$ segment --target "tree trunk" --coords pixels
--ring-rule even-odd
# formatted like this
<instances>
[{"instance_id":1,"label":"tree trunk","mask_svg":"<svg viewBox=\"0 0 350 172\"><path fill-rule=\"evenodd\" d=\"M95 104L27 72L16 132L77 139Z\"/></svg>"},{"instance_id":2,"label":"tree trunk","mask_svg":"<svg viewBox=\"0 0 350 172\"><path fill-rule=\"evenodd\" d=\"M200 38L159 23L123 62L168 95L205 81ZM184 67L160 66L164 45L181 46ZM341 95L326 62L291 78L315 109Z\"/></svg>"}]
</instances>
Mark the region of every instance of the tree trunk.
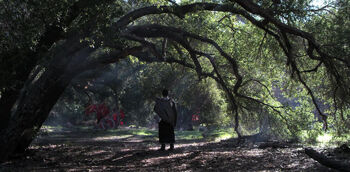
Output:
<instances>
[{"instance_id":1,"label":"tree trunk","mask_svg":"<svg viewBox=\"0 0 350 172\"><path fill-rule=\"evenodd\" d=\"M0 160L6 160L8 156L15 152L22 151L27 148L44 121L47 117L51 109L58 99L65 88L69 83L70 79L66 77L66 81L62 81L60 78L62 73L54 70L44 74L40 80L27 91L27 95L25 95L23 100L10 120L7 129L2 132L0 142L0 153L1 155Z\"/></svg>"},{"instance_id":2,"label":"tree trunk","mask_svg":"<svg viewBox=\"0 0 350 172\"><path fill-rule=\"evenodd\" d=\"M343 162L327 158L327 157L310 148L306 148L305 151L305 153L313 159L317 161L323 165L328 167L331 168L341 171L350 172L350 164L347 164Z\"/></svg>"},{"instance_id":3,"label":"tree trunk","mask_svg":"<svg viewBox=\"0 0 350 172\"><path fill-rule=\"evenodd\" d=\"M71 40L66 42L58 52L51 62L50 66L46 70L36 81L32 81L30 85L22 91L17 107L12 114L7 128L1 131L0 138L0 161L5 161L12 154L16 152L21 152L27 148L47 117L51 109L55 104L74 76L81 72L76 70L80 65L84 64L84 59L94 50L90 48L86 48L82 49L83 46L77 41Z\"/></svg>"},{"instance_id":4,"label":"tree trunk","mask_svg":"<svg viewBox=\"0 0 350 172\"><path fill-rule=\"evenodd\" d=\"M25 81L29 75L31 71L31 69L35 66L36 62L36 58L33 56L34 54L32 51L28 50L19 50L17 49L13 51L5 53L0 55L6 57L6 59L24 59L19 57L22 56L27 57L22 61L24 61L25 67L21 65L15 66L13 70L16 71L14 75L12 75L10 81L6 84L0 86L0 87L5 88L5 90L0 97L0 107L1 111L0 118L0 132L5 129L8 125L9 120L11 116L11 113L12 109L16 102L20 94L20 92L23 86L24 86L24 82L17 82L20 81ZM5 61L3 65L11 65L9 61ZM30 59L32 60L27 60Z\"/></svg>"},{"instance_id":5,"label":"tree trunk","mask_svg":"<svg viewBox=\"0 0 350 172\"><path fill-rule=\"evenodd\" d=\"M119 59L127 56L130 52L138 50L138 48L134 48L126 49L126 51L119 51L119 50L108 52L104 54L100 54L98 58L90 61L89 62L87 57L97 49L95 48L91 48L85 43L80 43L78 37L66 41L60 48L53 50L55 55L50 64L43 73L37 80L31 81L31 85L27 86L22 92L17 107L12 114L7 128L0 133L0 161L6 161L10 155L16 152L25 150L32 141L42 125L48 116L48 114L72 79L79 74L87 70L102 67Z\"/></svg>"},{"instance_id":6,"label":"tree trunk","mask_svg":"<svg viewBox=\"0 0 350 172\"><path fill-rule=\"evenodd\" d=\"M13 106L17 99L19 92L20 91L14 90L10 90L8 91L4 91L6 92L2 93L0 101L0 107L1 111L0 118L0 132L7 128L9 120L11 116L11 110Z\"/></svg>"},{"instance_id":7,"label":"tree trunk","mask_svg":"<svg viewBox=\"0 0 350 172\"><path fill-rule=\"evenodd\" d=\"M35 66L40 58L40 54L47 52L48 48L56 41L63 36L55 30L47 30L41 38L37 47L40 50L34 51L28 48L29 49L23 49L21 50L17 49L7 53L1 54L9 59L21 59L25 65L25 67L22 65L18 65L15 70L16 72L13 77L15 81L26 81L28 78L32 70ZM24 86L24 82L19 82L14 85L7 85L3 86L8 89L3 93L0 99L0 107L1 111L0 120L0 134L8 125L8 123L11 116L11 111L19 97L21 90ZM54 28L49 28L52 29Z\"/></svg>"},{"instance_id":8,"label":"tree trunk","mask_svg":"<svg viewBox=\"0 0 350 172\"><path fill-rule=\"evenodd\" d=\"M239 116L237 115L239 115L237 111L238 111L236 108L235 115L235 124L234 129L237 134L238 138L241 138L242 136L239 130Z\"/></svg>"},{"instance_id":9,"label":"tree trunk","mask_svg":"<svg viewBox=\"0 0 350 172\"><path fill-rule=\"evenodd\" d=\"M28 77L31 71L37 63L40 58L40 54L45 54L52 45L57 41L63 38L63 29L55 24L45 28L44 34L42 34L39 40L35 51L32 50L32 48L22 49L18 49L0 55L7 57L10 59L22 59L25 63L25 68L23 65L19 65L15 71L16 71L14 78L18 81L25 81ZM11 111L14 105L18 99L22 88L25 83L18 83L14 86L6 86L9 90L2 93L0 100L0 107L1 111L0 118L0 134L7 128L11 115ZM65 25L69 25L79 14L82 9L88 6L93 4L86 3L87 1L80 0L73 4L69 9L68 13L67 18L61 20ZM24 58L18 58L20 57L26 57Z\"/></svg>"}]
</instances>

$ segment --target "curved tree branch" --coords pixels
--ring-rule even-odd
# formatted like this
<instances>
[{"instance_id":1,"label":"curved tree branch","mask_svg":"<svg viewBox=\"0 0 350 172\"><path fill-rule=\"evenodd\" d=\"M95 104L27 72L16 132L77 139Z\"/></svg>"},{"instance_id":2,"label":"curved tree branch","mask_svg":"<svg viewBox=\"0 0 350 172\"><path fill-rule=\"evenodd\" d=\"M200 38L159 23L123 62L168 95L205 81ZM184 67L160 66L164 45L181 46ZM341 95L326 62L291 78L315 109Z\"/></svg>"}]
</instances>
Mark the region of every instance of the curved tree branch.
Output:
<instances>
[{"instance_id":1,"label":"curved tree branch","mask_svg":"<svg viewBox=\"0 0 350 172\"><path fill-rule=\"evenodd\" d=\"M344 83L342 78L335 67L334 60L340 61L348 67L350 67L350 65L347 61L337 57L332 57L321 50L321 46L317 43L314 37L309 33L284 23L270 13L268 9L265 9L251 0L231 0L231 1L240 5L243 9L235 7L235 5L231 4L199 3L195 3L187 5L165 6L156 7L154 6L142 8L131 12L126 15L114 24L112 28L118 31L122 31L128 24L143 16L154 14L161 14L166 13L175 15L182 19L186 14L198 11L213 11L228 12L240 15L247 19L253 24L275 38L287 57L287 66L290 66L292 70L292 76L295 72L299 81L307 90L313 101L314 105L325 121L325 126L327 126L326 118L327 116L322 113L316 102L316 99L311 89L303 79L295 61L291 44L286 34L288 34L300 37L308 41L307 55L311 59L318 60L319 64L313 69L306 72L316 71L322 63L327 68L340 86ZM236 61L222 50L215 42L197 35L194 35L179 29L168 27L153 25L146 26L140 26L130 27L128 31L140 37L163 37L170 38L184 47L190 54L190 56L196 67L196 71L200 76L202 72L196 54L200 54L194 50L184 38L185 37L195 39L208 43L214 46L226 60L228 60L232 68L236 81L233 91L235 95L255 101L255 99L247 97L239 93L239 89L242 84L242 77L239 73ZM257 15L264 18L263 22L258 20L253 15ZM315 52L320 56L315 56ZM141 31L140 28L146 29ZM347 90L345 87L343 90Z\"/></svg>"},{"instance_id":2,"label":"curved tree branch","mask_svg":"<svg viewBox=\"0 0 350 172\"><path fill-rule=\"evenodd\" d=\"M213 78L215 80L219 83L228 95L233 107L234 111L236 111L237 107L236 101L230 89L225 85L227 85L221 75L217 67L213 57L209 54L198 51L194 49L185 41L182 39L190 38L198 40L202 42L207 43L215 47L224 58L228 60L232 67L234 72L235 76L240 78L236 83L232 92L239 97L241 97L257 103L261 104L270 108L274 111L281 115L281 113L276 109L281 107L275 107L263 102L253 98L243 95L238 92L238 88L242 86L242 79L238 72L238 66L236 61L221 49L221 47L214 41L210 39L186 32L180 29L158 25L143 25L141 26L128 27L128 34L133 34L139 37L151 38L155 38L162 37L167 38L176 42L183 46L190 54L198 54L196 55L207 57L211 63L213 68L214 73L216 76L210 73L206 73L198 72L198 75L200 75ZM142 41L138 41L146 46L153 43L148 42L145 44L143 39ZM236 121L238 121L238 115L236 112L235 117ZM192 68L195 66L186 64L188 67ZM180 60L179 64L184 64L184 62ZM153 55L157 56L158 52ZM155 61L160 61L159 59ZM240 80L241 82L237 82ZM236 131L238 132L238 128ZM175 62L175 60L172 61Z\"/></svg>"}]
</instances>

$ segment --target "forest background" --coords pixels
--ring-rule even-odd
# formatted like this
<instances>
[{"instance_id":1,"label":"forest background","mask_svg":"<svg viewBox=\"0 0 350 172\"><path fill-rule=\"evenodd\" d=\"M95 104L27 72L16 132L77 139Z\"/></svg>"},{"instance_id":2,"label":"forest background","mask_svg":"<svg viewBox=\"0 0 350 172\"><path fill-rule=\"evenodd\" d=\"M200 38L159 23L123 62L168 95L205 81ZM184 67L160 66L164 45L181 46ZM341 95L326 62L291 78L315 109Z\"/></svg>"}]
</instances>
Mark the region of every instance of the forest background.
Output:
<instances>
[{"instance_id":1,"label":"forest background","mask_svg":"<svg viewBox=\"0 0 350 172\"><path fill-rule=\"evenodd\" d=\"M1 0L0 37L0 66L1 150L4 159L15 151L22 151L27 148L45 121L51 125L90 125L85 122L94 118L83 113L89 104L105 102L110 109L122 109L125 113L125 125L152 127L155 123L153 108L155 97L159 97L162 88L168 88L177 104L179 112L179 130L193 129L192 115L199 114L200 120L194 125L209 128L233 128L236 136L260 134L270 138L313 142L326 133L336 142L343 143L349 142L350 121L349 102L350 93L349 84L350 0L325 1L321 6L314 6L310 0L282 1L249 0L183 1L150 0L140 1L131 0L127 1L39 1L35 0L17 1Z\"/></svg>"}]
</instances>

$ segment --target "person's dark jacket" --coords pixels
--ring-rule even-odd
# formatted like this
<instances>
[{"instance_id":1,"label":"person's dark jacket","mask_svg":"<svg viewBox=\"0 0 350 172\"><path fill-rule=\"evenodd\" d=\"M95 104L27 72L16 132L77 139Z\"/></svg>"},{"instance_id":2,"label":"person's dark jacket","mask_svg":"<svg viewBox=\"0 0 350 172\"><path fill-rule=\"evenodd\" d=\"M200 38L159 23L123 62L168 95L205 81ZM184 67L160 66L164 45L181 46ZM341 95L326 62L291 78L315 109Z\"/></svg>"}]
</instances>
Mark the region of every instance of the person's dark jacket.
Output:
<instances>
[{"instance_id":1,"label":"person's dark jacket","mask_svg":"<svg viewBox=\"0 0 350 172\"><path fill-rule=\"evenodd\" d=\"M170 124L174 127L176 126L177 118L177 113L175 103L173 100L167 97L168 98L157 98L156 101L156 105L154 106L154 110L161 119L166 122Z\"/></svg>"}]
</instances>

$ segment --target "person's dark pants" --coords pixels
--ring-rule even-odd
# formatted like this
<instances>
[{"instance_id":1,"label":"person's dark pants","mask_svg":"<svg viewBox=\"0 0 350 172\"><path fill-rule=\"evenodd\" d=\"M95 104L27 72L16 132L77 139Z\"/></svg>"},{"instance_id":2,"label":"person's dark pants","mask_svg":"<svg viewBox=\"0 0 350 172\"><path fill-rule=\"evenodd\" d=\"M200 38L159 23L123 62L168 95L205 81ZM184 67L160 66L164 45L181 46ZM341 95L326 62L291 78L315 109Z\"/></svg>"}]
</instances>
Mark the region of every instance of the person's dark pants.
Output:
<instances>
[{"instance_id":1,"label":"person's dark pants","mask_svg":"<svg viewBox=\"0 0 350 172\"><path fill-rule=\"evenodd\" d=\"M170 124L161 120L159 123L159 141L162 145L161 149L164 150L165 148L165 144L168 143L170 144L170 149L173 149L174 147L175 140L174 127Z\"/></svg>"}]
</instances>

